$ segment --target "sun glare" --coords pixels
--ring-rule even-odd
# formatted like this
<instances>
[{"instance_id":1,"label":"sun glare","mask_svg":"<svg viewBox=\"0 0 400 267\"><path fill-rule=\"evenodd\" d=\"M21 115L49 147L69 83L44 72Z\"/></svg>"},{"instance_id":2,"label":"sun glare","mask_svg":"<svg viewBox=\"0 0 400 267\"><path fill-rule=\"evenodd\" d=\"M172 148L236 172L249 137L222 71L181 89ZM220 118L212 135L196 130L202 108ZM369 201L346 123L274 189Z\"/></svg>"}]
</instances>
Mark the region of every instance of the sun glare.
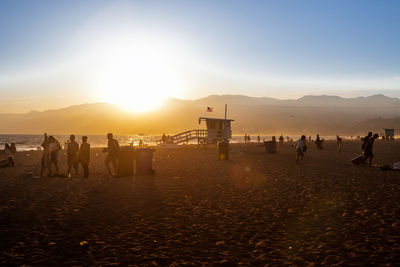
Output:
<instances>
[{"instance_id":1,"label":"sun glare","mask_svg":"<svg viewBox=\"0 0 400 267\"><path fill-rule=\"evenodd\" d=\"M107 47L103 47L100 53L102 58L96 69L95 90L101 101L117 104L126 110L137 113L147 112L159 108L168 97L177 95L181 87L178 68L178 57L179 53L159 42L149 41L119 40L121 41L110 43Z\"/></svg>"}]
</instances>

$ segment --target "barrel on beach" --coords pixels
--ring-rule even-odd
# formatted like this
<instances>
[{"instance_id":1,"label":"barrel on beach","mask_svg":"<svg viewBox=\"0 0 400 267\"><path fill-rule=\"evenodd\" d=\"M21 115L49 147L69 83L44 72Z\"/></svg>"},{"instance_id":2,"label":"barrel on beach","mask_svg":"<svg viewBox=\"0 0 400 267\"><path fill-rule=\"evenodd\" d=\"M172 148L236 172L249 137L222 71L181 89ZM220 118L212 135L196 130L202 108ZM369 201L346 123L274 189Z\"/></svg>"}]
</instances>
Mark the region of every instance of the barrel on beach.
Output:
<instances>
[{"instance_id":1,"label":"barrel on beach","mask_svg":"<svg viewBox=\"0 0 400 267\"><path fill-rule=\"evenodd\" d=\"M228 160L229 158L229 142L227 141L222 141L218 143L219 155L219 160Z\"/></svg>"},{"instance_id":2,"label":"barrel on beach","mask_svg":"<svg viewBox=\"0 0 400 267\"><path fill-rule=\"evenodd\" d=\"M134 152L135 154L133 147L121 147L121 149L119 153L118 164L118 175L121 176L131 176L133 175L134 165Z\"/></svg>"},{"instance_id":3,"label":"barrel on beach","mask_svg":"<svg viewBox=\"0 0 400 267\"><path fill-rule=\"evenodd\" d=\"M153 175L154 171L152 167L153 157L153 153L154 149L150 148L139 148L135 150L135 175Z\"/></svg>"},{"instance_id":4,"label":"barrel on beach","mask_svg":"<svg viewBox=\"0 0 400 267\"><path fill-rule=\"evenodd\" d=\"M275 141L265 141L264 144L266 153L277 153L277 142Z\"/></svg>"}]
</instances>

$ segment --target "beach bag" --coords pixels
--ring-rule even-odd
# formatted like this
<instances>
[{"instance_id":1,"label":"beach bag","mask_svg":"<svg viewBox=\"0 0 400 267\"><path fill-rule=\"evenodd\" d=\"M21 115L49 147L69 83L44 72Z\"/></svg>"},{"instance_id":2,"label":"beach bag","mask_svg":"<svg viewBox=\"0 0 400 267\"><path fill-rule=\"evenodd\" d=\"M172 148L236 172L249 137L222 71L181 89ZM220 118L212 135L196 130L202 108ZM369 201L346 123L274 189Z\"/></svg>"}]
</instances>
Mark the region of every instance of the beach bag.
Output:
<instances>
[{"instance_id":1,"label":"beach bag","mask_svg":"<svg viewBox=\"0 0 400 267\"><path fill-rule=\"evenodd\" d=\"M365 163L366 159L365 155L363 154L360 155L352 159L351 161L353 164L358 166L359 165Z\"/></svg>"}]
</instances>

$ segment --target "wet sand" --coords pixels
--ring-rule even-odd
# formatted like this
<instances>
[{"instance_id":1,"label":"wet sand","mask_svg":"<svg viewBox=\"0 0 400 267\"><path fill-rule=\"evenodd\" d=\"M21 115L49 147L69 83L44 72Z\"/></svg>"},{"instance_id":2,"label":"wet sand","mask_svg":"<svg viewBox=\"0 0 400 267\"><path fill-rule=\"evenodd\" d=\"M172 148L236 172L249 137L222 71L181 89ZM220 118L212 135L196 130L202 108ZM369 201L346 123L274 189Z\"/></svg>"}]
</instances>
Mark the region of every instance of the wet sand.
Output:
<instances>
[{"instance_id":1,"label":"wet sand","mask_svg":"<svg viewBox=\"0 0 400 267\"><path fill-rule=\"evenodd\" d=\"M216 147L200 148L189 146L179 149L157 149L154 156L155 176L123 177L108 179L103 165L104 155L98 148L92 151L91 173L89 180L80 177L66 178L38 178L40 163L40 152L23 152L15 154L16 168L0 169L0 265L26 264L31 265L89 265L198 266L321 265L396 265L400 260L400 172L382 171L377 167L353 166L349 161L360 153L360 142L345 140L341 154L337 150L335 142L328 142L322 152L310 146L301 165L295 165L295 150L288 144L279 147L279 154L266 154L263 147L253 144L233 144L230 161L217 161ZM375 163L382 164L400 161L400 142L379 142L375 144ZM79 245L86 240L87 245Z\"/></svg>"}]
</instances>

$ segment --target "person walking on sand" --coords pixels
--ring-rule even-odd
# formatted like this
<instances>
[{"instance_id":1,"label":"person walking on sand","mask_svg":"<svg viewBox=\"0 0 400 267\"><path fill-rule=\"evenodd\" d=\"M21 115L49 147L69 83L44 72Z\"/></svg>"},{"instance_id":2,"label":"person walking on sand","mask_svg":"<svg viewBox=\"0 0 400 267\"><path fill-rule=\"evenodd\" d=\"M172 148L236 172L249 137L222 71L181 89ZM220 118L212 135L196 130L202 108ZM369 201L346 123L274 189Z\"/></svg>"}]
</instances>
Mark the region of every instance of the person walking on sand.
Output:
<instances>
[{"instance_id":1,"label":"person walking on sand","mask_svg":"<svg viewBox=\"0 0 400 267\"><path fill-rule=\"evenodd\" d=\"M89 174L89 170L90 154L90 145L91 144L87 143L88 138L87 136L83 136L82 139L82 143L79 149L79 162L82 166L84 174L84 178L88 178Z\"/></svg>"},{"instance_id":2,"label":"person walking on sand","mask_svg":"<svg viewBox=\"0 0 400 267\"><path fill-rule=\"evenodd\" d=\"M342 142L342 138L337 135L336 136L338 148L338 151L341 152Z\"/></svg>"},{"instance_id":3,"label":"person walking on sand","mask_svg":"<svg viewBox=\"0 0 400 267\"><path fill-rule=\"evenodd\" d=\"M108 143L108 155L106 156L105 163L108 173L109 177L112 177L116 175L117 171L117 163L119 151L119 145L118 141L113 138L113 134L112 133L108 133L107 135ZM111 162L113 166L114 173L112 173L109 165L110 165Z\"/></svg>"},{"instance_id":4,"label":"person walking on sand","mask_svg":"<svg viewBox=\"0 0 400 267\"><path fill-rule=\"evenodd\" d=\"M368 135L363 138L362 146L362 150L364 151L367 144L369 140L372 136L372 132L369 132Z\"/></svg>"},{"instance_id":5,"label":"person walking on sand","mask_svg":"<svg viewBox=\"0 0 400 267\"><path fill-rule=\"evenodd\" d=\"M47 135L45 132L44 137L44 139L41 145L43 149L43 153L41 159L41 168L40 177L43 177L43 174L46 169L49 169L49 140Z\"/></svg>"},{"instance_id":6,"label":"person walking on sand","mask_svg":"<svg viewBox=\"0 0 400 267\"><path fill-rule=\"evenodd\" d=\"M279 141L280 145L283 145L284 139L283 135L282 134L279 138Z\"/></svg>"},{"instance_id":7,"label":"person walking on sand","mask_svg":"<svg viewBox=\"0 0 400 267\"><path fill-rule=\"evenodd\" d=\"M53 176L52 167L53 164L55 167L56 172L55 175L59 175L58 158L58 153L60 149L61 151L61 146L58 140L53 136L49 136L48 141L49 139L49 176Z\"/></svg>"},{"instance_id":8,"label":"person walking on sand","mask_svg":"<svg viewBox=\"0 0 400 267\"><path fill-rule=\"evenodd\" d=\"M68 167L66 176L70 178L71 176L71 168L73 167L75 170L75 174L78 175L78 161L79 145L75 140L75 135L70 135L69 141L67 144L67 161Z\"/></svg>"},{"instance_id":9,"label":"person walking on sand","mask_svg":"<svg viewBox=\"0 0 400 267\"><path fill-rule=\"evenodd\" d=\"M296 152L297 152L296 163L297 164L301 162L303 158L307 148L306 141L306 136L304 135L302 135L300 139L297 141Z\"/></svg>"},{"instance_id":10,"label":"person walking on sand","mask_svg":"<svg viewBox=\"0 0 400 267\"><path fill-rule=\"evenodd\" d=\"M369 138L367 144L365 145L364 152L365 160L369 159L369 163L368 163L371 167L373 156L373 148L374 140L380 137L379 136L376 132L372 137Z\"/></svg>"}]
</instances>

